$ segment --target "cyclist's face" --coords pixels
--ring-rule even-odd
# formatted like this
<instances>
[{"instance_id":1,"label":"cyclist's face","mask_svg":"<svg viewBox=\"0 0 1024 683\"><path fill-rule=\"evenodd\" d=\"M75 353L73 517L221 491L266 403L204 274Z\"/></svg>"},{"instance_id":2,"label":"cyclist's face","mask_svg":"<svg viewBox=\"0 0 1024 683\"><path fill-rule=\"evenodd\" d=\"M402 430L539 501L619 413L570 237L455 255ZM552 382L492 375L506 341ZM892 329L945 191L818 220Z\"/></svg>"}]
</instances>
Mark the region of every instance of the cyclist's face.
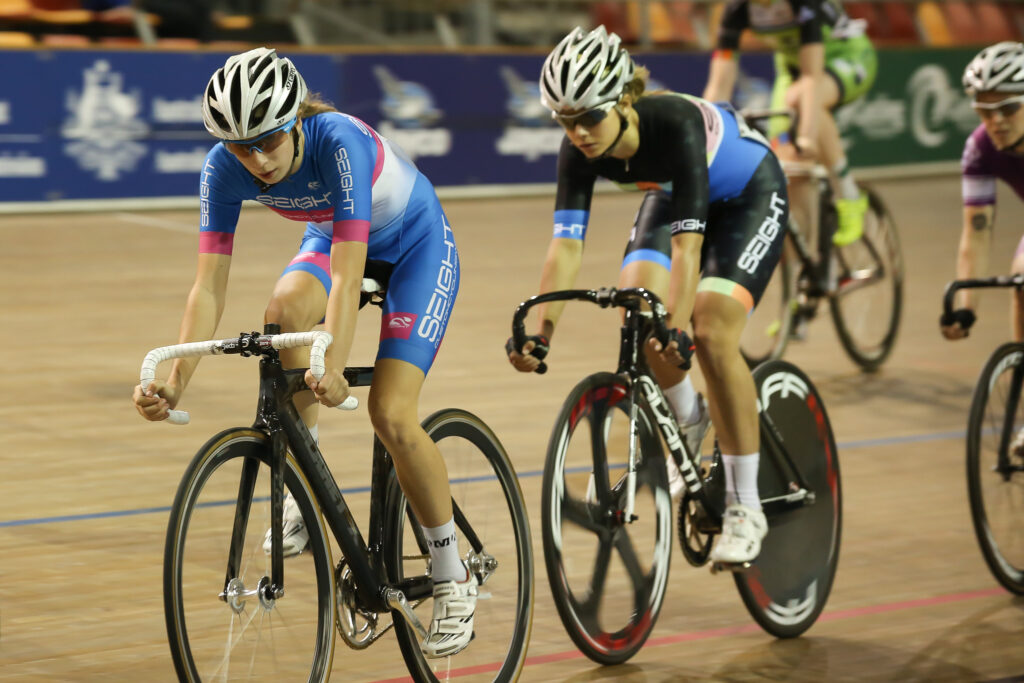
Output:
<instances>
[{"instance_id":1,"label":"cyclist's face","mask_svg":"<svg viewBox=\"0 0 1024 683\"><path fill-rule=\"evenodd\" d=\"M300 159L295 159L293 137L290 131L279 131L270 135L251 146L237 143L224 143L227 148L243 165L250 173L266 184L272 184L282 181L292 170L293 160L298 164ZM301 135L301 122L296 122L296 129Z\"/></svg>"},{"instance_id":2,"label":"cyclist's face","mask_svg":"<svg viewBox=\"0 0 1024 683\"><path fill-rule=\"evenodd\" d=\"M974 101L981 105L1003 104L993 108L974 107L984 125L985 129L993 144L998 149L1005 149L1024 137L1024 100L1017 96L1009 96L1005 93L991 92L977 93Z\"/></svg>"},{"instance_id":3,"label":"cyclist's face","mask_svg":"<svg viewBox=\"0 0 1024 683\"><path fill-rule=\"evenodd\" d=\"M614 108L595 116L598 110L592 110L588 112L561 112L557 119L562 126L573 145L589 158L596 158L605 152L619 134L620 125L620 115Z\"/></svg>"}]
</instances>

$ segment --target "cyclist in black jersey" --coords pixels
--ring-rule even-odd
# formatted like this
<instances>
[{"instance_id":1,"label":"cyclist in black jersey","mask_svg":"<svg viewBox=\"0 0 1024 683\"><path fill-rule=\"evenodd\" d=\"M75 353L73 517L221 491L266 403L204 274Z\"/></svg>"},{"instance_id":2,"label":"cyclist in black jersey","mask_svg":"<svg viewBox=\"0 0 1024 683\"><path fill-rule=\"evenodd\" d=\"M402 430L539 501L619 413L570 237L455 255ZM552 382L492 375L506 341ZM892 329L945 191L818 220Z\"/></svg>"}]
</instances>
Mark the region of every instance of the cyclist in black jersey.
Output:
<instances>
[{"instance_id":1,"label":"cyclist in black jersey","mask_svg":"<svg viewBox=\"0 0 1024 683\"><path fill-rule=\"evenodd\" d=\"M696 452L710 419L715 423L726 471L727 505L722 534L711 555L715 562L744 563L756 557L767 528L757 489L759 439L755 387L739 349L739 337L781 254L788 213L785 176L765 140L749 129L731 109L690 96L668 92L644 94L647 69L636 67L617 36L600 27L588 33L578 28L563 39L543 64L541 79L542 100L567 132L559 154L554 236L547 253L540 285L541 292L571 288L580 266L594 183L599 176L646 191L628 242L618 283L620 287L645 286L665 300L672 322L684 329L692 319L695 345L678 328L666 349L653 339L648 342L648 359L683 428L688 444ZM540 362L532 353L547 349L564 303L539 304L538 331L522 349L508 348L512 365L523 373L535 370ZM682 369L695 346L711 400L706 404ZM670 474L679 475L670 461Z\"/></svg>"}]
</instances>

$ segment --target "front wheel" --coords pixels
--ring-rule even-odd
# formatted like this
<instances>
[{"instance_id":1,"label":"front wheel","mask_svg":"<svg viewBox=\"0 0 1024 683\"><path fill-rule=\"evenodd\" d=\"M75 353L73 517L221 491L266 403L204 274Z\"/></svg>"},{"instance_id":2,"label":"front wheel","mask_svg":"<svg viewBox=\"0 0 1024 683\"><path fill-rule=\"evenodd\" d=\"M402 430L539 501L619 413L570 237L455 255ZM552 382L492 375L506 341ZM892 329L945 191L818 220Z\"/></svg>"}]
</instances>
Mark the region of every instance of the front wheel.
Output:
<instances>
[{"instance_id":1,"label":"front wheel","mask_svg":"<svg viewBox=\"0 0 1024 683\"><path fill-rule=\"evenodd\" d=\"M327 681L330 675L334 644L335 605L332 561L324 524L308 484L290 455L285 458L284 484L294 497L310 532L309 550L288 560L283 595L275 599L266 588L271 576L271 557L263 552L264 534L270 526L270 479L271 447L267 434L250 428L228 429L207 442L190 463L178 488L169 519L164 558L164 594L165 616L172 658L180 681Z\"/></svg>"},{"instance_id":2,"label":"front wheel","mask_svg":"<svg viewBox=\"0 0 1024 683\"><path fill-rule=\"evenodd\" d=\"M534 577L531 535L525 505L514 468L500 441L481 419L465 411L450 409L437 412L423 422L424 429L437 445L448 473L456 522L460 555L481 584L474 619L474 640L462 651L448 658L427 659L422 655L418 636L398 613L393 613L396 635L405 661L415 681L435 681L457 676L466 681L514 681L524 666L532 625ZM429 552L422 530L394 477L388 496L385 546L385 561L390 583L419 578L429 582ZM422 625L429 627L433 605L429 596L411 603Z\"/></svg>"},{"instance_id":3,"label":"front wheel","mask_svg":"<svg viewBox=\"0 0 1024 683\"><path fill-rule=\"evenodd\" d=\"M861 187L868 197L868 210L864 218L864 232L862 238L844 247L833 247L833 265L835 269L836 285L830 300L831 313L840 341L850 357L865 371L874 371L885 361L894 346L901 318L904 271L904 265L896 225L890 212L877 193L869 188Z\"/></svg>"},{"instance_id":4,"label":"front wheel","mask_svg":"<svg viewBox=\"0 0 1024 683\"><path fill-rule=\"evenodd\" d=\"M646 403L637 407L636 473L634 519L625 519L629 488L626 468L630 445L631 390L623 376L599 372L584 379L572 390L562 407L549 442L542 487L542 523L544 554L549 583L558 613L571 639L586 656L605 665L625 662L641 648L654 626L662 605L669 572L672 538L672 504L668 488L665 456Z\"/></svg>"},{"instance_id":5,"label":"front wheel","mask_svg":"<svg viewBox=\"0 0 1024 683\"><path fill-rule=\"evenodd\" d=\"M1024 515L1024 437L1024 408L1021 401L1022 385L1024 381L1024 344L1008 343L998 348L989 359L979 377L971 406L967 434L967 480L973 526L986 563L994 576L1008 591L1024 596L1024 526L1021 522Z\"/></svg>"},{"instance_id":6,"label":"front wheel","mask_svg":"<svg viewBox=\"0 0 1024 683\"><path fill-rule=\"evenodd\" d=\"M753 373L761 415L761 456L758 477L759 490L769 529L760 554L748 571L734 575L738 590L750 614L761 627L776 637L787 638L800 635L814 623L823 609L829 596L838 562L842 514L842 494L837 450L830 423L820 396L807 376L792 364L782 361L773 361L757 367Z\"/></svg>"}]
</instances>

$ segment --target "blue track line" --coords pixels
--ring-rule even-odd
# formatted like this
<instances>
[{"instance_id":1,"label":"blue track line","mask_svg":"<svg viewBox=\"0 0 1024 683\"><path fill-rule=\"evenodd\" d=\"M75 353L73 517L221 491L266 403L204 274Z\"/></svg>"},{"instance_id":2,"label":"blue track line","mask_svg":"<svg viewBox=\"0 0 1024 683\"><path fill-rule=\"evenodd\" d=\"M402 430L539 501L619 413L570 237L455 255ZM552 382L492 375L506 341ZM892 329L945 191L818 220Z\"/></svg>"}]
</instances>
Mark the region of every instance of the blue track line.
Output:
<instances>
[{"instance_id":1,"label":"blue track line","mask_svg":"<svg viewBox=\"0 0 1024 683\"><path fill-rule=\"evenodd\" d=\"M168 513L171 506L160 506L114 511L99 512L36 518L0 521L0 528L8 528L37 525L153 514ZM839 449L858 448L867 448L892 445L965 438L965 430L870 439L842 442L836 445ZM370 492L370 488L364 486L340 489L343 495L352 495ZM543 476L543 470L519 472L518 477L524 479ZM451 480L455 483L467 481L478 481L486 477ZM229 500L222 503L211 503L210 505L229 504Z\"/></svg>"}]
</instances>

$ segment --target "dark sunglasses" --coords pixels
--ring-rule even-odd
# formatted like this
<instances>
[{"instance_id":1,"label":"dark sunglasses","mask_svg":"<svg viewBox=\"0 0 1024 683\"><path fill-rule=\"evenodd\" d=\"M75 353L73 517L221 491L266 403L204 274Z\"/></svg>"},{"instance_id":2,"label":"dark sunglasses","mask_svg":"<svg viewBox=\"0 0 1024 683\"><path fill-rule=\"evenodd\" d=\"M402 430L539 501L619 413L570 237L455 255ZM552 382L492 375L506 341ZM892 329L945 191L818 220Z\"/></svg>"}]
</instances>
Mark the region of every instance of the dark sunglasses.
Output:
<instances>
[{"instance_id":1,"label":"dark sunglasses","mask_svg":"<svg viewBox=\"0 0 1024 683\"><path fill-rule=\"evenodd\" d=\"M255 152L267 154L279 148L288 138L290 132L296 123L296 119L293 120L276 129L256 138L245 141L225 141L225 146L234 154L238 156L247 156Z\"/></svg>"},{"instance_id":2,"label":"dark sunglasses","mask_svg":"<svg viewBox=\"0 0 1024 683\"><path fill-rule=\"evenodd\" d=\"M576 126L581 125L586 128L591 128L597 125L607 117L609 113L617 103L616 101L609 101L591 109L575 114L565 115L552 112L552 118L556 120L560 125L568 130L573 130Z\"/></svg>"},{"instance_id":3,"label":"dark sunglasses","mask_svg":"<svg viewBox=\"0 0 1024 683\"><path fill-rule=\"evenodd\" d=\"M972 106L979 115L983 117L990 117L997 112L1005 118L1015 115L1024 105L1024 95L1013 96L993 103L972 102Z\"/></svg>"}]
</instances>

